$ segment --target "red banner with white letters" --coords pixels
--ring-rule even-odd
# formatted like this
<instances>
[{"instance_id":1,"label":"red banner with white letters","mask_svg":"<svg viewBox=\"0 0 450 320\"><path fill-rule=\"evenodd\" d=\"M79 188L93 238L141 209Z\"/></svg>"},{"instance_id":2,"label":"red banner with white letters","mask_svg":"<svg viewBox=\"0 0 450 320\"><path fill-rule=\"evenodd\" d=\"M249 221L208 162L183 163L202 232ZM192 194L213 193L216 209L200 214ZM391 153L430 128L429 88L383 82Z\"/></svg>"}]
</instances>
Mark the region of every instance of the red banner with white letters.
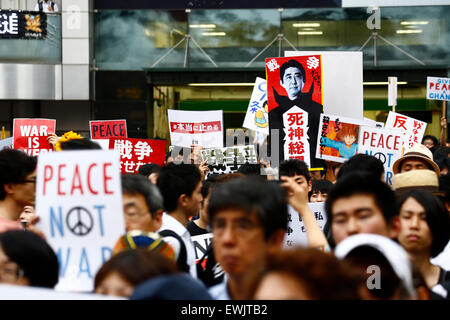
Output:
<instances>
[{"instance_id":1,"label":"red banner with white letters","mask_svg":"<svg viewBox=\"0 0 450 320\"><path fill-rule=\"evenodd\" d=\"M21 150L27 153L31 156L36 156L44 152L49 152L53 151L53 147L47 141L49 134L55 133L56 121L57 120L49 119L18 118L13 120L13 148Z\"/></svg>"}]
</instances>

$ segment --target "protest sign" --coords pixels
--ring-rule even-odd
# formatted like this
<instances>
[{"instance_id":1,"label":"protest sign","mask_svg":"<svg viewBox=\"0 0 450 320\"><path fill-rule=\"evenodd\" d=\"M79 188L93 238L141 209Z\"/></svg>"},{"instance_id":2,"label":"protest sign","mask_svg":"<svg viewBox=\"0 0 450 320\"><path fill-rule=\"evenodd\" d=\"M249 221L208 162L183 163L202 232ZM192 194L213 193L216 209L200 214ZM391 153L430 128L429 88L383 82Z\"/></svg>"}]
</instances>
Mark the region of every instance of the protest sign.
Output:
<instances>
[{"instance_id":1,"label":"protest sign","mask_svg":"<svg viewBox=\"0 0 450 320\"><path fill-rule=\"evenodd\" d=\"M450 101L450 78L427 77L427 99L430 100L437 100Z\"/></svg>"},{"instance_id":2,"label":"protest sign","mask_svg":"<svg viewBox=\"0 0 450 320\"><path fill-rule=\"evenodd\" d=\"M322 68L320 55L311 55L313 56L268 58L265 60L267 81L267 94L269 114L269 124L270 130L279 130L279 161L289 159L289 155L285 155L286 134L289 129L286 125L283 115L289 111L295 106L308 114L306 125L307 130L305 134L307 140L308 138L310 159L305 161L313 168L323 166L323 161L315 161L315 152L320 115L323 111L322 98Z\"/></svg>"},{"instance_id":3,"label":"protest sign","mask_svg":"<svg viewBox=\"0 0 450 320\"><path fill-rule=\"evenodd\" d=\"M191 238L193 242L195 251L195 257L196 261L200 260L204 255L211 244L212 242L213 234L211 233L208 233L204 234L193 236Z\"/></svg>"},{"instance_id":4,"label":"protest sign","mask_svg":"<svg viewBox=\"0 0 450 320\"><path fill-rule=\"evenodd\" d=\"M366 126L374 127L379 128L384 128L384 123L382 122L378 122L368 118L363 117L363 124Z\"/></svg>"},{"instance_id":5,"label":"protest sign","mask_svg":"<svg viewBox=\"0 0 450 320\"><path fill-rule=\"evenodd\" d=\"M300 215L292 206L288 205L288 226L286 230L285 237L283 243L283 247L286 249L293 248L297 246L307 247L308 244L305 226ZM308 203L309 208L311 209L321 230L323 230L326 224L327 218L325 210L325 202L315 202L311 203Z\"/></svg>"},{"instance_id":6,"label":"protest sign","mask_svg":"<svg viewBox=\"0 0 450 320\"><path fill-rule=\"evenodd\" d=\"M90 139L94 142L100 145L100 147L104 150L109 150L109 139Z\"/></svg>"},{"instance_id":7,"label":"protest sign","mask_svg":"<svg viewBox=\"0 0 450 320\"><path fill-rule=\"evenodd\" d=\"M189 148L194 144L200 145L204 148L223 147L223 111L190 111L168 110L168 116L170 135L172 145Z\"/></svg>"},{"instance_id":8,"label":"protest sign","mask_svg":"<svg viewBox=\"0 0 450 320\"><path fill-rule=\"evenodd\" d=\"M285 57L295 57L300 56L321 55L322 72L322 97L324 112L330 114L335 114L350 118L363 119L363 108L364 104L363 95L363 53L359 51L285 51Z\"/></svg>"},{"instance_id":9,"label":"protest sign","mask_svg":"<svg viewBox=\"0 0 450 320\"><path fill-rule=\"evenodd\" d=\"M55 132L56 120L50 119L15 118L13 122L13 148L21 150L27 153L31 156L36 156L42 153L53 151L53 147L48 143L47 139L48 135Z\"/></svg>"},{"instance_id":10,"label":"protest sign","mask_svg":"<svg viewBox=\"0 0 450 320\"><path fill-rule=\"evenodd\" d=\"M132 138L110 139L109 140L109 149L113 149L118 151L120 156L120 169L123 174L130 173L137 173L140 167L141 166L148 163L154 163L162 166L164 165L166 145L166 140L138 139Z\"/></svg>"},{"instance_id":11,"label":"protest sign","mask_svg":"<svg viewBox=\"0 0 450 320\"><path fill-rule=\"evenodd\" d=\"M213 148L205 149L201 150L202 161L206 161L206 163L210 170L207 172L207 176L213 174L222 174L234 172L237 172L240 166L247 162L253 164L257 163L257 156L256 149L254 145L248 145L246 146L234 146L222 148Z\"/></svg>"},{"instance_id":12,"label":"protest sign","mask_svg":"<svg viewBox=\"0 0 450 320\"><path fill-rule=\"evenodd\" d=\"M90 127L90 135L91 139L98 139L121 138L127 138L126 120L96 120L94 121L89 121Z\"/></svg>"},{"instance_id":13,"label":"protest sign","mask_svg":"<svg viewBox=\"0 0 450 320\"><path fill-rule=\"evenodd\" d=\"M403 144L404 149L408 149L412 147L415 143L421 143L423 137L426 129L427 123L404 115L390 111L387 118L385 126L386 129L397 129L402 131L404 135Z\"/></svg>"},{"instance_id":14,"label":"protest sign","mask_svg":"<svg viewBox=\"0 0 450 320\"><path fill-rule=\"evenodd\" d=\"M310 150L308 138L306 134L308 131L308 113L296 106L294 106L283 114L283 121L285 134L284 149L284 154L285 160L292 159L298 159L303 161L308 164L308 167L311 167L310 162Z\"/></svg>"},{"instance_id":15,"label":"protest sign","mask_svg":"<svg viewBox=\"0 0 450 320\"><path fill-rule=\"evenodd\" d=\"M243 127L250 129L263 134L268 135L269 133L269 119L268 115L267 92L267 87L266 80L262 78L257 77L255 83L250 101L244 122Z\"/></svg>"},{"instance_id":16,"label":"protest sign","mask_svg":"<svg viewBox=\"0 0 450 320\"><path fill-rule=\"evenodd\" d=\"M81 151L64 151L41 154L38 159L37 170L36 201L36 212L41 218L37 226L44 234L46 239L57 255L60 267L59 281L55 289L60 291L89 292L93 291L93 281L96 273L102 264L111 257L113 246L117 240L125 231L119 165L119 156L117 151L91 150Z\"/></svg>"},{"instance_id":17,"label":"protest sign","mask_svg":"<svg viewBox=\"0 0 450 320\"><path fill-rule=\"evenodd\" d=\"M316 158L338 162L344 162L357 153L358 147L359 127L363 124L362 120L355 119L333 115L327 114L322 114L320 118L320 131L317 138L318 142L316 153Z\"/></svg>"},{"instance_id":18,"label":"protest sign","mask_svg":"<svg viewBox=\"0 0 450 320\"><path fill-rule=\"evenodd\" d=\"M402 156L403 138L404 136L402 132L398 130L376 128L365 126L360 126L359 138L358 153L364 153L376 157L383 163L385 171L384 180L387 184L392 185L393 169L393 165L396 160Z\"/></svg>"}]
</instances>

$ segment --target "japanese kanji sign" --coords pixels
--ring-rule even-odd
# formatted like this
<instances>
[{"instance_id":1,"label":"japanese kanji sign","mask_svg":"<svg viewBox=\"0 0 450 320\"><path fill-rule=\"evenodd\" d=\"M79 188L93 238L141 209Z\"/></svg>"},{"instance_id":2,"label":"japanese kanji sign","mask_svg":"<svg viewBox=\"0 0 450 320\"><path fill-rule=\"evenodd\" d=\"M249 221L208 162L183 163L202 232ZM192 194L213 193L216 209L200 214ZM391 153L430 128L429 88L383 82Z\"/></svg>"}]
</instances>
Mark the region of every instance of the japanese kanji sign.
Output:
<instances>
[{"instance_id":1,"label":"japanese kanji sign","mask_svg":"<svg viewBox=\"0 0 450 320\"><path fill-rule=\"evenodd\" d=\"M90 131L91 139L98 139L121 138L127 138L127 133L126 120L98 120L89 122L90 126Z\"/></svg>"},{"instance_id":2,"label":"japanese kanji sign","mask_svg":"<svg viewBox=\"0 0 450 320\"><path fill-rule=\"evenodd\" d=\"M46 21L47 17L45 13L41 12L0 10L0 38L8 38L17 39L21 38L26 39L44 39L47 32L47 25Z\"/></svg>"},{"instance_id":3,"label":"japanese kanji sign","mask_svg":"<svg viewBox=\"0 0 450 320\"><path fill-rule=\"evenodd\" d=\"M239 169L240 166L247 162L251 164L257 163L257 156L256 149L254 145L248 145L246 146L235 146L223 148L215 148L205 149L201 150L202 157L202 161L206 161L206 163L211 170L207 173L209 175L215 173L221 174L235 172Z\"/></svg>"},{"instance_id":4,"label":"japanese kanji sign","mask_svg":"<svg viewBox=\"0 0 450 320\"><path fill-rule=\"evenodd\" d=\"M56 120L50 119L39 119L17 118L13 122L13 148L22 150L32 156L36 156L41 153L53 151L53 147L48 143L47 139L48 135L55 132Z\"/></svg>"},{"instance_id":5,"label":"japanese kanji sign","mask_svg":"<svg viewBox=\"0 0 450 320\"><path fill-rule=\"evenodd\" d=\"M338 162L344 162L357 153L358 147L359 127L363 124L362 120L355 119L333 115L327 114L322 114L320 118L320 131L318 135L318 141L316 153L316 158Z\"/></svg>"},{"instance_id":6,"label":"japanese kanji sign","mask_svg":"<svg viewBox=\"0 0 450 320\"><path fill-rule=\"evenodd\" d=\"M308 139L306 134L308 131L308 113L296 106L295 106L283 114L283 121L285 133L284 150L284 154L285 160L290 159L298 159L304 161L310 166L310 151Z\"/></svg>"},{"instance_id":7,"label":"japanese kanji sign","mask_svg":"<svg viewBox=\"0 0 450 320\"><path fill-rule=\"evenodd\" d=\"M384 180L387 184L392 185L393 169L393 165L396 160L402 156L403 139L404 135L400 130L386 129L377 128L365 126L360 126L359 137L358 153L364 153L376 157L383 163L385 170Z\"/></svg>"},{"instance_id":8,"label":"japanese kanji sign","mask_svg":"<svg viewBox=\"0 0 450 320\"><path fill-rule=\"evenodd\" d=\"M166 146L166 140L137 139L131 138L122 138L118 139L114 138L110 138L109 148L117 150L120 156L120 167L122 173L137 173L140 167L141 166L148 163L154 163L163 166L164 162Z\"/></svg>"},{"instance_id":9,"label":"japanese kanji sign","mask_svg":"<svg viewBox=\"0 0 450 320\"><path fill-rule=\"evenodd\" d=\"M122 207L122 197L119 167L119 156L116 150L95 150L65 151L42 154L38 157L36 193L36 210L41 218L37 226L45 235L46 239L57 255L60 267L59 281L55 289L59 291L82 292L92 292L94 279L98 269L112 256L112 247L117 240L125 231L125 225Z\"/></svg>"},{"instance_id":10,"label":"japanese kanji sign","mask_svg":"<svg viewBox=\"0 0 450 320\"><path fill-rule=\"evenodd\" d=\"M256 131L263 134L268 135L269 133L269 122L268 111L266 81L265 79L257 77L255 83L250 101L244 122L243 127Z\"/></svg>"},{"instance_id":11,"label":"japanese kanji sign","mask_svg":"<svg viewBox=\"0 0 450 320\"><path fill-rule=\"evenodd\" d=\"M432 100L437 100L450 101L450 78L427 77L427 99Z\"/></svg>"},{"instance_id":12,"label":"japanese kanji sign","mask_svg":"<svg viewBox=\"0 0 450 320\"><path fill-rule=\"evenodd\" d=\"M192 144L196 144L200 145L204 148L223 148L223 111L190 111L168 110L168 116L171 144L175 146L186 147L191 147Z\"/></svg>"},{"instance_id":13,"label":"japanese kanji sign","mask_svg":"<svg viewBox=\"0 0 450 320\"><path fill-rule=\"evenodd\" d=\"M387 118L385 126L386 129L397 129L402 131L405 136L403 141L404 143L404 148L407 149L411 148L415 143L421 143L423 137L426 129L427 123L401 114L390 111Z\"/></svg>"},{"instance_id":14,"label":"japanese kanji sign","mask_svg":"<svg viewBox=\"0 0 450 320\"><path fill-rule=\"evenodd\" d=\"M306 231L302 218L299 214L292 206L288 205L288 227L287 227L283 243L283 248L286 249L294 248L299 246L304 247L308 246ZM322 230L324 229L327 219L325 208L325 202L316 202L307 204L313 213L319 226Z\"/></svg>"},{"instance_id":15,"label":"japanese kanji sign","mask_svg":"<svg viewBox=\"0 0 450 320\"><path fill-rule=\"evenodd\" d=\"M265 61L266 65L267 93L269 116L269 124L270 130L279 130L279 157L280 161L291 158L292 154L290 155L285 153L286 149L285 145L289 128L286 127L285 114L291 110L294 106L305 114L307 114L303 136L307 141L309 145L308 154L310 158L304 160L314 168L321 167L323 162L315 160L315 150L317 142L317 134L319 126L320 115L323 111L322 98L322 68L320 55L312 55L310 56L267 58ZM290 142L297 145L295 155L295 157L300 157L298 153L305 155L305 152L300 152L302 148L297 142L291 141Z\"/></svg>"}]
</instances>

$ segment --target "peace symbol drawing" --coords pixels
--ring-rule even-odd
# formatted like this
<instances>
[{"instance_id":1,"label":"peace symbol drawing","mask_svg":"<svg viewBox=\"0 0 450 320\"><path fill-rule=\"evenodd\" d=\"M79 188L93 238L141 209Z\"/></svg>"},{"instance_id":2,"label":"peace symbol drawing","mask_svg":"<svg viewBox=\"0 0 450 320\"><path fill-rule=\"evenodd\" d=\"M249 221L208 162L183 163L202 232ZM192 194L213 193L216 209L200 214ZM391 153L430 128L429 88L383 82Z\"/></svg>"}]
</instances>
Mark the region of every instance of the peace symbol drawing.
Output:
<instances>
[{"instance_id":1,"label":"peace symbol drawing","mask_svg":"<svg viewBox=\"0 0 450 320\"><path fill-rule=\"evenodd\" d=\"M93 227L93 219L91 213L86 209L82 207L78 206L71 209L67 214L66 218L66 222L67 226L71 232L75 235L80 236L84 236L90 233Z\"/></svg>"}]
</instances>

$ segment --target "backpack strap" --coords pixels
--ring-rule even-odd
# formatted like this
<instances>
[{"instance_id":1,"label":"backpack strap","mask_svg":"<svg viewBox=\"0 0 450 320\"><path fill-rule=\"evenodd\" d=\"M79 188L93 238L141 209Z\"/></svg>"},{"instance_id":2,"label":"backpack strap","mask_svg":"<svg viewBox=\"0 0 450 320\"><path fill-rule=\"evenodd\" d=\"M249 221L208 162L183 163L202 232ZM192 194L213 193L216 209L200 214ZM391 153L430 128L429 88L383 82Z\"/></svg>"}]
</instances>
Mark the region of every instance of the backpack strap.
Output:
<instances>
[{"instance_id":1,"label":"backpack strap","mask_svg":"<svg viewBox=\"0 0 450 320\"><path fill-rule=\"evenodd\" d=\"M180 251L178 256L177 263L178 266L182 271L189 272L190 268L188 264L187 263L187 252L185 244L183 240L178 234L171 230L166 229L166 230L159 231L159 233L163 238L168 237L172 237L176 239L177 239L180 244Z\"/></svg>"}]
</instances>

